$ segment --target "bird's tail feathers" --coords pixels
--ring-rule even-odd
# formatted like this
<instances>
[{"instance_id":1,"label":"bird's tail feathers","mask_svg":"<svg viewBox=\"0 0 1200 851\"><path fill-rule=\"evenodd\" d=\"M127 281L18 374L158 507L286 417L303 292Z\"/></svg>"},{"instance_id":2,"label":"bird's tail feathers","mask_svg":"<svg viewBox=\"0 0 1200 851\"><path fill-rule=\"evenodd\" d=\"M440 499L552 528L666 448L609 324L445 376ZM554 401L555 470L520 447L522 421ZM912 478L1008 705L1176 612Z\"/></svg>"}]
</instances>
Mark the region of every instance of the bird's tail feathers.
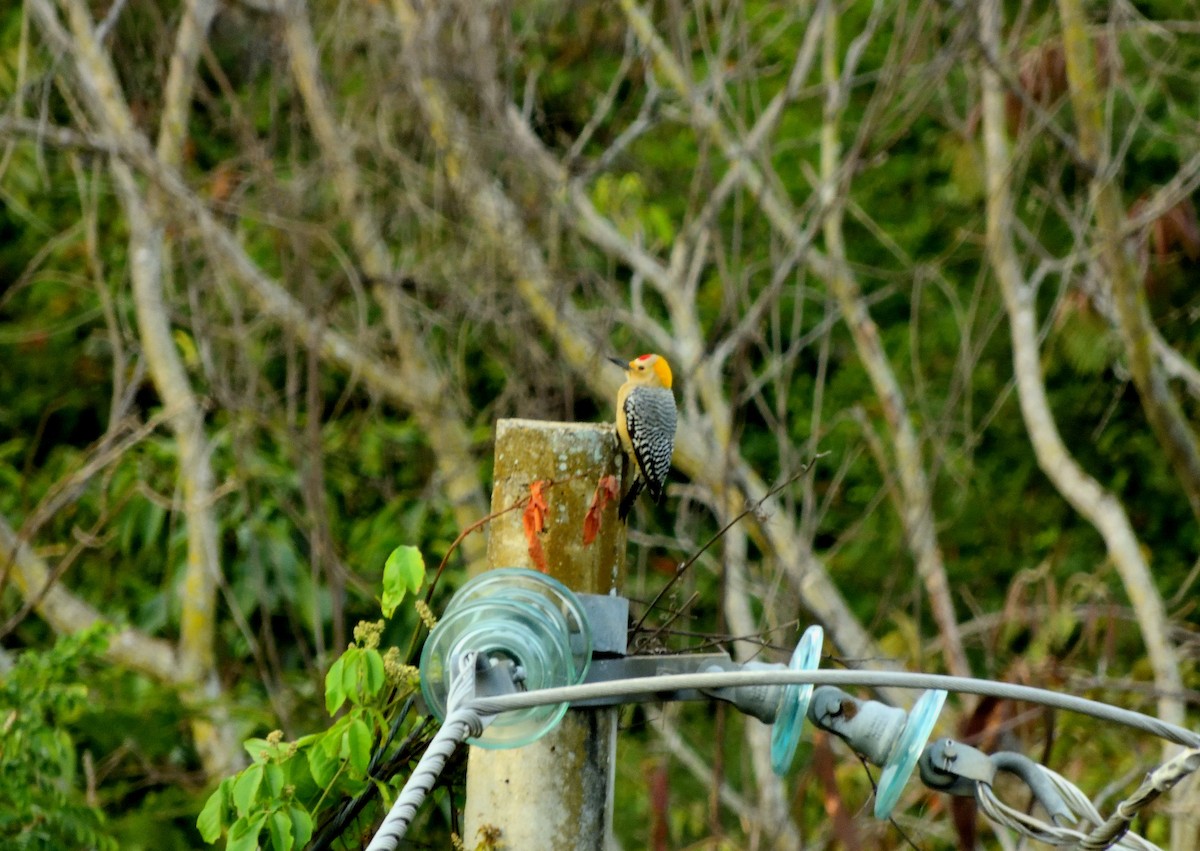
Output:
<instances>
[{"instance_id":1,"label":"bird's tail feathers","mask_svg":"<svg viewBox=\"0 0 1200 851\"><path fill-rule=\"evenodd\" d=\"M634 480L626 494L621 500L619 505L618 512L619 519L624 523L632 509L634 502L645 486L645 481L641 476L637 476Z\"/></svg>"}]
</instances>

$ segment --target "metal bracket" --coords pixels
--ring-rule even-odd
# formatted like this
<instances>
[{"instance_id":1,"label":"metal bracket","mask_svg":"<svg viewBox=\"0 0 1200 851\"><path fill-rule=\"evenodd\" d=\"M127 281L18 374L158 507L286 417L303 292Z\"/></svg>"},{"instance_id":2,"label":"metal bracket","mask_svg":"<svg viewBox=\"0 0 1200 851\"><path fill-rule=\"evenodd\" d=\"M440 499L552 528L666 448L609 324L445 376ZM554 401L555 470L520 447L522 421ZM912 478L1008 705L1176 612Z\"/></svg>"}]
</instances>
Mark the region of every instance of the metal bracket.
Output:
<instances>
[{"instance_id":1,"label":"metal bracket","mask_svg":"<svg viewBox=\"0 0 1200 851\"><path fill-rule=\"evenodd\" d=\"M591 632L593 652L593 656L624 656L627 652L627 642L629 623L629 599L620 596L576 593L586 615Z\"/></svg>"},{"instance_id":2,"label":"metal bracket","mask_svg":"<svg viewBox=\"0 0 1200 851\"><path fill-rule=\"evenodd\" d=\"M646 691L618 697L601 697L573 703L572 707L599 707L642 702L697 701L717 699L731 703L741 711L769 724L775 722L785 687L777 685L757 685L707 689L666 690L653 688L653 679L665 675L756 670L785 670L789 666L779 663L736 663L724 652L627 656L628 644L629 600L618 595L576 594L585 615L591 638L592 656L584 682L590 684L629 679L644 679L648 685ZM492 670L482 666L476 669L477 693L481 696L493 696L522 689L522 671L518 666L498 660ZM571 635L573 645L579 636Z\"/></svg>"},{"instance_id":3,"label":"metal bracket","mask_svg":"<svg viewBox=\"0 0 1200 851\"><path fill-rule=\"evenodd\" d=\"M1003 751L988 755L971 746L946 738L930 743L923 752L918 763L921 779L930 788L953 795L975 797L977 783L983 783L993 787L996 773L1001 770L1016 775L1027 785L1034 796L1056 824L1073 823L1073 813L1042 767L1032 760L1018 753Z\"/></svg>"},{"instance_id":4,"label":"metal bracket","mask_svg":"<svg viewBox=\"0 0 1200 851\"><path fill-rule=\"evenodd\" d=\"M924 749L918 763L921 780L932 789L958 796L975 796L975 783L982 782L992 786L996 772L996 766L988 755L970 746L945 738L932 742Z\"/></svg>"},{"instance_id":5,"label":"metal bracket","mask_svg":"<svg viewBox=\"0 0 1200 851\"><path fill-rule=\"evenodd\" d=\"M511 659L500 657L487 658L480 654L474 662L475 697L495 697L524 691L525 670Z\"/></svg>"}]
</instances>

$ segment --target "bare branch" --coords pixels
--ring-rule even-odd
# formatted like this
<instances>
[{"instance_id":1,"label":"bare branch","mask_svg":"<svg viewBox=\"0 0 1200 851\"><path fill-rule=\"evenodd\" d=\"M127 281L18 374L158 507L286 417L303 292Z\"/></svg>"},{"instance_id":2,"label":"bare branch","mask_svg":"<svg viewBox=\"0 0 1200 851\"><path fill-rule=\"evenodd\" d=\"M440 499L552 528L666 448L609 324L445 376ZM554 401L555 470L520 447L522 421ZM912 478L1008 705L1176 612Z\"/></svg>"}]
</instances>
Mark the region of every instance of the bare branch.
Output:
<instances>
[{"instance_id":1,"label":"bare branch","mask_svg":"<svg viewBox=\"0 0 1200 851\"><path fill-rule=\"evenodd\" d=\"M1063 442L1047 400L1039 356L1033 294L1022 273L1012 240L1014 214L1002 82L989 65L981 69L983 84L983 128L987 182L987 244L991 265L1001 289L1009 317L1013 364L1021 410L1038 463L1062 496L1099 531L1133 606L1149 656L1159 694L1158 717L1172 723L1183 723L1184 708L1177 696L1183 688L1175 649L1168 638L1166 612L1125 510L1117 500L1079 466ZM980 37L995 54L999 52L1000 24L1000 2L988 0L979 7Z\"/></svg>"},{"instance_id":2,"label":"bare branch","mask_svg":"<svg viewBox=\"0 0 1200 851\"><path fill-rule=\"evenodd\" d=\"M831 14L825 17L825 45L823 76L827 89L826 106L822 130L822 194L828 207L824 219L824 237L832 273L829 282L879 401L892 442L903 497L901 514L908 542L931 603L933 616L944 639L947 669L959 676L970 676L970 667L962 644L935 527L932 496L920 443L909 414L905 397L882 345L877 327L870 314L846 258L842 226L842 205L839 200L847 194L842 182L854 166L840 162L839 120L847 89L844 81L855 72L850 54L840 75L836 65L837 33L836 16ZM867 29L859 37L864 46L870 33Z\"/></svg>"},{"instance_id":3,"label":"bare branch","mask_svg":"<svg viewBox=\"0 0 1200 851\"><path fill-rule=\"evenodd\" d=\"M30 597L44 591L42 598L36 607L38 614L57 632L66 634L76 632L107 620L100 612L72 593L61 583L50 582L51 570L16 533L4 517L0 517L0 562L13 565L13 578L21 593ZM175 650L169 642L148 636L130 627L117 629L110 641L106 656L115 663L169 684L183 685L183 678Z\"/></svg>"},{"instance_id":4,"label":"bare branch","mask_svg":"<svg viewBox=\"0 0 1200 851\"><path fill-rule=\"evenodd\" d=\"M453 497L458 523L464 528L486 512L486 503L475 472L476 462L464 413L458 409L446 379L427 355L428 350L404 314L398 301L394 270L376 216L364 196L361 178L353 156L353 145L346 143L351 134L337 123L319 75L319 60L305 0L291 0L283 4L282 15L293 75L304 101L308 119L325 161L332 168L330 177L343 216L350 224L355 251L367 275L372 279L374 292L385 313L386 322L400 365L401 376L415 402L410 409L432 443L446 481L442 484ZM483 564L486 543L479 536L464 540L462 548L469 564Z\"/></svg>"},{"instance_id":5,"label":"bare branch","mask_svg":"<svg viewBox=\"0 0 1200 851\"><path fill-rule=\"evenodd\" d=\"M1118 329L1123 341L1131 373L1148 420L1188 498L1194 516L1200 521L1200 446L1154 354L1154 327L1146 302L1145 293L1124 240L1125 212L1116 178L1117 161L1111 158L1102 134L1103 121L1101 103L1097 89L1093 48L1079 0L1058 0L1064 34L1063 41L1069 90L1082 154L1092 166L1088 185L1095 212L1099 249L1106 277L1111 281Z\"/></svg>"},{"instance_id":6,"label":"bare branch","mask_svg":"<svg viewBox=\"0 0 1200 851\"><path fill-rule=\"evenodd\" d=\"M163 107L156 151L158 157L167 167L176 168L180 165L183 143L186 137L188 120L196 76L196 65L209 28L218 8L218 0L187 0L183 8L163 94Z\"/></svg>"},{"instance_id":7,"label":"bare branch","mask_svg":"<svg viewBox=\"0 0 1200 851\"><path fill-rule=\"evenodd\" d=\"M188 555L179 654L181 677L210 699L218 697L221 690L215 663L215 604L221 575L213 503L213 477L201 411L174 343L162 299L161 261L162 239L141 199L130 172L116 159L111 163L130 223L130 266L143 346L155 384L167 408L174 412L170 422L180 446L179 474L183 489L188 527ZM117 136L134 133L134 125L107 53L101 49L88 11L80 0L64 0L70 29L69 36L44 0L37 0L32 7L50 38L69 51L76 65L76 77L87 94L86 107ZM237 745L227 725L197 716L192 728L205 770L215 777L227 773L239 760Z\"/></svg>"}]
</instances>

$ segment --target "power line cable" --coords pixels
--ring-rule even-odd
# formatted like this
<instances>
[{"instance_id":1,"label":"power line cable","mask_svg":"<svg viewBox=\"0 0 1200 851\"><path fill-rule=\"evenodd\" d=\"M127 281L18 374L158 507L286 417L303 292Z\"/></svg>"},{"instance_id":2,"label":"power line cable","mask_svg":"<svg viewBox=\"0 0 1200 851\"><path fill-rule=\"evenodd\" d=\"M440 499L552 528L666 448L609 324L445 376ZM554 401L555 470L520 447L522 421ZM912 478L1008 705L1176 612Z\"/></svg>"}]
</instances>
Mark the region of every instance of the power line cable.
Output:
<instances>
[{"instance_id":1,"label":"power line cable","mask_svg":"<svg viewBox=\"0 0 1200 851\"><path fill-rule=\"evenodd\" d=\"M999 802L987 784L978 784L981 807L995 820L1025 834L1053 844L1077 843L1087 849L1107 848L1117 842L1139 810L1187 774L1200 768L1200 734L1146 715L1096 701L1039 688L964 677L888 671L797 671L785 669L660 675L553 688L473 699L478 652L471 652L459 657L459 675L452 679L447 700L446 719L366 850L393 851L455 748L468 738L479 736L495 716L503 712L549 704L654 696L661 701L674 692L744 686L802 684L944 690L1041 704L1147 732L1190 749L1153 772L1139 790L1117 808L1117 813L1089 835L1036 820ZM1081 791L1060 776L1042 767L1063 793L1092 822L1099 825L1102 819ZM1123 847L1138 849L1155 847L1131 836Z\"/></svg>"},{"instance_id":2,"label":"power line cable","mask_svg":"<svg viewBox=\"0 0 1200 851\"><path fill-rule=\"evenodd\" d=\"M585 701L689 690L742 686L802 684L944 690L1035 703L1081 714L1146 732L1171 742L1192 748L1200 748L1200 734L1141 713L1093 700L1034 687L972 678L894 671L797 671L780 669L765 670L662 675L569 686L476 699L476 705L482 712L495 713L552 703Z\"/></svg>"}]
</instances>

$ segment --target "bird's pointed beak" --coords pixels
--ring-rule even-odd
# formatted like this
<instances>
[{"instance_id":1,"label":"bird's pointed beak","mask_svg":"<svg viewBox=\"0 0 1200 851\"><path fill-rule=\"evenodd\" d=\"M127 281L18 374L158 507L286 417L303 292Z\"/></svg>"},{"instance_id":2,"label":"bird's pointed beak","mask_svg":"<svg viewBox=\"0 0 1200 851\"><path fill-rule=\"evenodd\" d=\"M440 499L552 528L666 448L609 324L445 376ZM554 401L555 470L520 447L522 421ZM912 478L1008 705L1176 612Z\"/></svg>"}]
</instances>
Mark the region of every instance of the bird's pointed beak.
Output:
<instances>
[{"instance_id":1,"label":"bird's pointed beak","mask_svg":"<svg viewBox=\"0 0 1200 851\"><path fill-rule=\"evenodd\" d=\"M619 357L615 356L608 356L607 359L608 360L622 368L622 370L628 371L629 365L627 361Z\"/></svg>"}]
</instances>

